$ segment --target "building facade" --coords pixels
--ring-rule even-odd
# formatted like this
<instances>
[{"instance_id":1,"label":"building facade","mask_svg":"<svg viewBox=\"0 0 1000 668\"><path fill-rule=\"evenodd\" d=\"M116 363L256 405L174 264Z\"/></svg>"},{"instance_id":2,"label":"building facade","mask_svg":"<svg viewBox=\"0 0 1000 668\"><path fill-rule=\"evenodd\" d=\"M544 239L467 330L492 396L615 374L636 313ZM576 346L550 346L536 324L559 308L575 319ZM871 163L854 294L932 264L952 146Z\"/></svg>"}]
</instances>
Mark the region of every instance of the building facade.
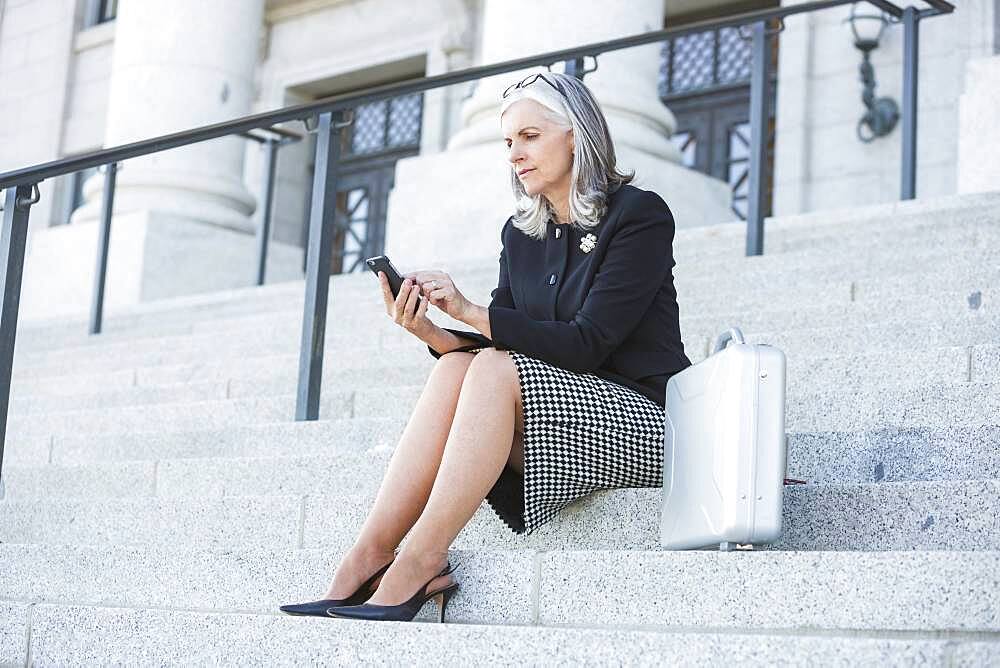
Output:
<instances>
[{"instance_id":1,"label":"building facade","mask_svg":"<svg viewBox=\"0 0 1000 668\"><path fill-rule=\"evenodd\" d=\"M0 76L6 92L0 103L0 171L379 85L776 5L772 0L639 0L627 3L554 0L428 0L417 5L390 0L234 0L154 2L131 0L0 0ZM499 246L498 230L511 211L507 167L497 117L499 91L518 77L510 75L359 106L341 149L333 273L359 271L363 257L388 251L400 266L490 257ZM657 190L671 206L681 227L729 222L746 216L749 79L749 45L737 29L722 29L599 57L598 68L586 77L608 116L622 168L637 170L636 185ZM108 288L109 306L251 283L254 233L260 215L262 152L259 144L236 137L124 163L119 179ZM901 128L868 143L858 138L862 88L857 71L862 59L846 22L849 6L790 17L772 41L772 111L768 169L768 214L782 215L892 201L899 197ZM954 13L921 24L917 191L920 198L959 193L960 99L965 91L968 62L1000 52L998 0L967 0ZM88 171L41 183L42 200L32 211L23 305L27 317L83 312L87 309L103 176ZM305 138L279 149L268 281L301 277L315 142L301 123L286 126ZM901 97L902 29L890 24L872 55L878 96Z\"/></svg>"}]
</instances>

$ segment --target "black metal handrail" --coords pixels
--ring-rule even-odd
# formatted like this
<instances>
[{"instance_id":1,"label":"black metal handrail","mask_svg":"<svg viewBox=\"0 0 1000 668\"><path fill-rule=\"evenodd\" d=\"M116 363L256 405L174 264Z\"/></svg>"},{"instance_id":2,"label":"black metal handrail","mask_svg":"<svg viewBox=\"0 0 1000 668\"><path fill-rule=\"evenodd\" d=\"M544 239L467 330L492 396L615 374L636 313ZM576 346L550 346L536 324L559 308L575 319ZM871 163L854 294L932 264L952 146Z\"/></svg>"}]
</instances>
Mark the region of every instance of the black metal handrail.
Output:
<instances>
[{"instance_id":1,"label":"black metal handrail","mask_svg":"<svg viewBox=\"0 0 1000 668\"><path fill-rule=\"evenodd\" d=\"M307 249L306 294L300 354L296 420L318 419L336 188L336 166L340 152L340 132L354 121L351 109L363 104L531 68L565 62L567 73L584 78L584 58L692 34L720 28L750 26L752 43L751 98L751 143L747 230L747 255L763 253L763 169L766 156L765 121L768 117L769 58L766 48L770 35L783 29L785 17L851 4L856 0L822 0L791 6L747 12L580 46L435 76L388 84L149 139L52 161L0 174L0 189L5 189L2 235L0 239L0 268L3 272L2 307L0 314L0 473L2 468L16 327L29 209L38 199L38 182L92 167L108 166L103 211L109 220L117 163L133 158L235 134L259 140L251 131L264 130L280 134L289 133L275 125L299 120L318 135ZM921 0L926 7L902 6L888 0L861 0L893 16L904 27L903 146L901 198L915 197L918 26L922 18L954 12L954 5L944 0ZM95 280L95 289L103 290L107 240L106 228L100 241L104 258ZM768 28L775 20L781 27Z\"/></svg>"}]
</instances>

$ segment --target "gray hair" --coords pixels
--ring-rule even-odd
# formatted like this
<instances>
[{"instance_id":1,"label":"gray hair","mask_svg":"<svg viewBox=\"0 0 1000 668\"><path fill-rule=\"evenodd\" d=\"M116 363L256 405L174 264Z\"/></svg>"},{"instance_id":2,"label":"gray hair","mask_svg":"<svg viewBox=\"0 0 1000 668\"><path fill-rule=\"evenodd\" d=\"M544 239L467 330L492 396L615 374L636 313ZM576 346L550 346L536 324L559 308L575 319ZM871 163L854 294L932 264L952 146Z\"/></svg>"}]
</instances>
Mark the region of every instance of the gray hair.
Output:
<instances>
[{"instance_id":1,"label":"gray hair","mask_svg":"<svg viewBox=\"0 0 1000 668\"><path fill-rule=\"evenodd\" d=\"M543 113L547 120L563 128L573 130L574 148L569 199L569 213L571 224L584 231L597 226L606 212L609 195L634 179L635 172L624 174L617 171L615 149L603 114L597 101L589 89L577 77L555 72L544 72L540 75L561 87L565 94L563 101L569 113L569 123L562 115L543 107ZM556 214L554 208L543 195L529 196L517 175L516 168L511 166L511 182L516 204L513 225L529 236L538 239L546 238L548 219ZM539 82L531 85L547 85Z\"/></svg>"}]
</instances>

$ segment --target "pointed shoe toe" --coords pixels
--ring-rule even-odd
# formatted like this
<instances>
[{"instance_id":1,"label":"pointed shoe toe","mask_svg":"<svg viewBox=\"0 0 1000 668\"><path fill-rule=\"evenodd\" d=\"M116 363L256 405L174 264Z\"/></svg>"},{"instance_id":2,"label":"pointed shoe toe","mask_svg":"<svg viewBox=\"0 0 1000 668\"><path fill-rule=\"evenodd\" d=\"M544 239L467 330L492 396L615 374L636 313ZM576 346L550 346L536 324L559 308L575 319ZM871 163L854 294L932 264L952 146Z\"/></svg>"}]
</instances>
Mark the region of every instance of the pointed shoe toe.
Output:
<instances>
[{"instance_id":1,"label":"pointed shoe toe","mask_svg":"<svg viewBox=\"0 0 1000 668\"><path fill-rule=\"evenodd\" d=\"M324 617L328 617L327 609L334 606L355 606L363 603L374 594L374 582L386 572L393 562L391 561L373 574L370 578L363 583L353 595L343 599L323 599L310 602L295 604L287 604L278 607L280 611L290 615L306 615Z\"/></svg>"},{"instance_id":2,"label":"pointed shoe toe","mask_svg":"<svg viewBox=\"0 0 1000 668\"><path fill-rule=\"evenodd\" d=\"M326 617L326 609L337 604L343 605L343 599L322 599L316 601L294 604L280 605L279 610L290 615L308 615Z\"/></svg>"}]
</instances>

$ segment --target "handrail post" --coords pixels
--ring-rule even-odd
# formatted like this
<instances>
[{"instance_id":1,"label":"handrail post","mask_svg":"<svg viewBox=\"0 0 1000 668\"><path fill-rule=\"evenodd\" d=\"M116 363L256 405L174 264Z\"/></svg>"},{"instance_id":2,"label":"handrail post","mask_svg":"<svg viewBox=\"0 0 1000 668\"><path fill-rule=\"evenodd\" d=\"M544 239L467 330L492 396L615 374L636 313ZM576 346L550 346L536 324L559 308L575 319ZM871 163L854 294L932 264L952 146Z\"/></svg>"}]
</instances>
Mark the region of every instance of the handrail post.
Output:
<instances>
[{"instance_id":1,"label":"handrail post","mask_svg":"<svg viewBox=\"0 0 1000 668\"><path fill-rule=\"evenodd\" d=\"M336 204L336 169L340 155L341 129L350 123L334 123L333 112L326 112L319 115L307 254L306 288L300 354L295 421L318 420L325 337L327 308Z\"/></svg>"},{"instance_id":2,"label":"handrail post","mask_svg":"<svg viewBox=\"0 0 1000 668\"><path fill-rule=\"evenodd\" d=\"M749 151L749 171L746 252L747 256L763 255L764 218L763 213L765 201L764 179L767 154L769 115L769 75L770 55L768 51L768 37L765 21L759 21L752 24L751 53L752 57L751 72L750 113L751 136Z\"/></svg>"},{"instance_id":3,"label":"handrail post","mask_svg":"<svg viewBox=\"0 0 1000 668\"><path fill-rule=\"evenodd\" d=\"M919 25L920 15L916 8L910 6L903 10L902 22L904 30L903 53L904 68L902 102L902 149L901 172L901 200L908 200L916 198L917 124L918 77L919 38Z\"/></svg>"},{"instance_id":4,"label":"handrail post","mask_svg":"<svg viewBox=\"0 0 1000 668\"><path fill-rule=\"evenodd\" d=\"M269 138L262 145L264 153L263 160L263 200L261 210L261 219L257 229L257 262L256 285L263 285L265 281L266 265L273 207L277 154L280 143L279 139Z\"/></svg>"},{"instance_id":5,"label":"handrail post","mask_svg":"<svg viewBox=\"0 0 1000 668\"><path fill-rule=\"evenodd\" d=\"M2 304L0 308L0 499L4 496L2 469L8 415L19 304L30 207L40 199L36 183L8 188L5 193L2 228L0 232L0 260Z\"/></svg>"},{"instance_id":6,"label":"handrail post","mask_svg":"<svg viewBox=\"0 0 1000 668\"><path fill-rule=\"evenodd\" d=\"M118 165L114 162L106 165L100 224L98 230L98 255L95 270L93 291L89 325L89 335L99 334L102 328L104 297L106 281L111 224Z\"/></svg>"}]
</instances>

